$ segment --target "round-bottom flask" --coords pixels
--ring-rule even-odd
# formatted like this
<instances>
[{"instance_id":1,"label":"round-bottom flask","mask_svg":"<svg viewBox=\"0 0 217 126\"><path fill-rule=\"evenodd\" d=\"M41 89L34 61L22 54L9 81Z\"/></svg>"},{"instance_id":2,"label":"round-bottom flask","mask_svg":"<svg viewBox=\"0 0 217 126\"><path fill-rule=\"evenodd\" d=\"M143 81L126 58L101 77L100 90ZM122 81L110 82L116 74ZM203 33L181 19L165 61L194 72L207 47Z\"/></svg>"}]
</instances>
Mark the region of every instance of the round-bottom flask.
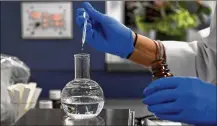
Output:
<instances>
[{"instance_id":1,"label":"round-bottom flask","mask_svg":"<svg viewBox=\"0 0 217 126\"><path fill-rule=\"evenodd\" d=\"M77 120L78 119L88 119L93 118L99 115L99 114L102 110L104 105L104 96L103 91L97 82L94 81L90 79L90 73L89 75L90 65L90 55L88 54L83 53L81 54L76 54L74 55L75 69L75 79L67 83L65 87L63 88L61 96L61 104L63 109L69 118Z\"/></svg>"}]
</instances>

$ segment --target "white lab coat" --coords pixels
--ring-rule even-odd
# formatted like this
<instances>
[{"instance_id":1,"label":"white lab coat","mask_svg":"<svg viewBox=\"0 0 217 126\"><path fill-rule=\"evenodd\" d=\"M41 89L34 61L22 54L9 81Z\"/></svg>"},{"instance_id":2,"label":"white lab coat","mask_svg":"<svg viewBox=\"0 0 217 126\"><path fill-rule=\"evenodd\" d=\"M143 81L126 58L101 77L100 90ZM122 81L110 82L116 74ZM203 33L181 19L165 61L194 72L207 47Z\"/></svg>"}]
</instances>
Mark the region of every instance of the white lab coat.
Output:
<instances>
[{"instance_id":1,"label":"white lab coat","mask_svg":"<svg viewBox=\"0 0 217 126\"><path fill-rule=\"evenodd\" d=\"M216 84L216 70L217 72L216 54L216 7L215 10L214 14L212 18L210 29L210 33L207 38L202 38L198 41L190 42L191 43L181 42L167 41L163 41L163 43L165 47L166 55L168 66L172 73L176 76L187 76L198 77L203 80L209 82L213 84Z\"/></svg>"}]
</instances>

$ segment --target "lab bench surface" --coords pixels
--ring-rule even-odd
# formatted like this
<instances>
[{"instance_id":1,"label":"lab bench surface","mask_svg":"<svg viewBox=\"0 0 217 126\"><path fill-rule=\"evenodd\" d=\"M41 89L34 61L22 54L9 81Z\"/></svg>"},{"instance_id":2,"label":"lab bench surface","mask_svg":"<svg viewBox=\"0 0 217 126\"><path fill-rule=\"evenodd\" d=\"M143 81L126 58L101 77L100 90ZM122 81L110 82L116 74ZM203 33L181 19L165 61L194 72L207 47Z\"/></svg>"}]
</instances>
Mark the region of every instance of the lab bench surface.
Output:
<instances>
[{"instance_id":1,"label":"lab bench surface","mask_svg":"<svg viewBox=\"0 0 217 126\"><path fill-rule=\"evenodd\" d=\"M100 113L98 117L92 119L79 121L73 121L65 116L65 114L62 109L31 109L14 124L14 126L56 126L75 125L79 125L98 126L96 125L103 126L101 125L108 126L116 125L123 126L128 126L134 123L134 121L133 123L134 118L129 109L103 109L101 113Z\"/></svg>"}]
</instances>

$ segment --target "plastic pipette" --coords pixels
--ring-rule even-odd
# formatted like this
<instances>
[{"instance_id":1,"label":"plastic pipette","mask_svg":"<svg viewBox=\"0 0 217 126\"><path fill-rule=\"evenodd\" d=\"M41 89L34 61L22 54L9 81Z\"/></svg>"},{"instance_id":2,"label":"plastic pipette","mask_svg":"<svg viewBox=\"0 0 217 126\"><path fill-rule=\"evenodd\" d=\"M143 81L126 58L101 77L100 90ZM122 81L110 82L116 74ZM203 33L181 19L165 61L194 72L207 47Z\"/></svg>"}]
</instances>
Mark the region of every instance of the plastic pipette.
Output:
<instances>
[{"instance_id":1,"label":"plastic pipette","mask_svg":"<svg viewBox=\"0 0 217 126\"><path fill-rule=\"evenodd\" d=\"M83 15L85 20L84 23L83 29L82 42L82 49L83 51L84 42L85 44L86 35L86 31L87 23L86 12L84 12Z\"/></svg>"}]
</instances>

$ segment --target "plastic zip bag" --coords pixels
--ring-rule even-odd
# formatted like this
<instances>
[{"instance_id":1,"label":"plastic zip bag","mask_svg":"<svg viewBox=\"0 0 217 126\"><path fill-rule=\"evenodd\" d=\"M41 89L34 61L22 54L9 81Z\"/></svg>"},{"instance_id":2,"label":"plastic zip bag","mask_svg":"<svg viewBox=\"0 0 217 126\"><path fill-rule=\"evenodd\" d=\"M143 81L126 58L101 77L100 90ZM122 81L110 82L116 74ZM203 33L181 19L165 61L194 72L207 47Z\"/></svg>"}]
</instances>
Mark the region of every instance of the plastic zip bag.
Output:
<instances>
[{"instance_id":1,"label":"plastic zip bag","mask_svg":"<svg viewBox=\"0 0 217 126\"><path fill-rule=\"evenodd\" d=\"M30 75L30 69L26 64L16 57L3 54L1 54L1 125L12 125L10 124L15 122L13 122L15 118L14 116L13 109L13 108L9 94L7 90L8 86L18 83L27 83L29 79Z\"/></svg>"}]
</instances>

